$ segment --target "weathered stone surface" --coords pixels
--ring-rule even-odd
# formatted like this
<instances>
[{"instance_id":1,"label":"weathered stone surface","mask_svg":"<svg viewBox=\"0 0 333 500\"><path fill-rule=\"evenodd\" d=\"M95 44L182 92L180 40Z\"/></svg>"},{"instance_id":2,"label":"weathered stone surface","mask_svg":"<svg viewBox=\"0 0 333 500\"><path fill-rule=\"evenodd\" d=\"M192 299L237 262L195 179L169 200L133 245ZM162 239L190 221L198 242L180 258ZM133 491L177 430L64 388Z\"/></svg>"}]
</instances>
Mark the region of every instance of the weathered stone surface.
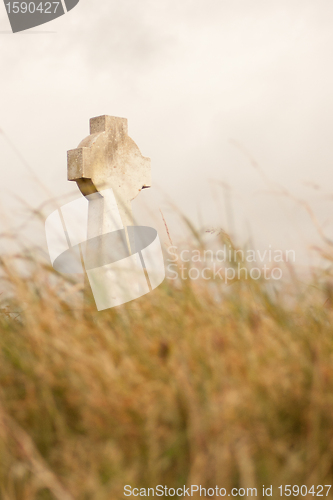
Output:
<instances>
[{"instance_id":1,"label":"weathered stone surface","mask_svg":"<svg viewBox=\"0 0 333 500\"><path fill-rule=\"evenodd\" d=\"M131 202L143 188L151 187L151 164L150 159L143 156L135 143L128 135L127 119L104 115L90 119L90 135L83 140L75 150L68 151L68 180L76 181L83 195L87 196L111 188L116 198L119 211L124 226L133 225L133 220L131 208Z\"/></svg>"}]
</instances>

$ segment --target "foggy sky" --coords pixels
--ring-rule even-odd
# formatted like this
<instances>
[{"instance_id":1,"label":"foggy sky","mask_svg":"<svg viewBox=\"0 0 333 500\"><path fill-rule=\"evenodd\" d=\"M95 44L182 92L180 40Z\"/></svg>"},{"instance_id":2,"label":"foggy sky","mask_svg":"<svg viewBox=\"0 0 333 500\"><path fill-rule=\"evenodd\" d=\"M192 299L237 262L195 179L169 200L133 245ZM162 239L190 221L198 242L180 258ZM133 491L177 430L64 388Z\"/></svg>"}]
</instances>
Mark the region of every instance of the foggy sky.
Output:
<instances>
[{"instance_id":1,"label":"foggy sky","mask_svg":"<svg viewBox=\"0 0 333 500\"><path fill-rule=\"evenodd\" d=\"M142 205L149 206L155 218L159 218L159 206L172 221L168 198L193 220L209 227L220 226L245 238L251 235L258 246L299 249L316 241L316 232L307 212L295 199L308 201L329 237L332 233L333 147L331 136L333 121L333 29L333 3L328 0L225 0L141 1L81 0L77 7L63 17L25 33L11 34L4 6L0 6L0 89L0 127L22 153L46 190L37 185L31 173L0 134L1 174L0 194L2 206L13 211L16 223L27 215L17 197L35 208L50 197L71 193L79 197L75 184L67 181L66 151L75 148L89 132L89 118L103 114L126 117L129 122L129 133L144 155L152 158L153 188L141 193L133 205L142 223L147 223L149 218ZM229 186L232 217L227 217L225 191L222 182ZM50 204L45 209L46 215L54 209Z\"/></svg>"}]
</instances>

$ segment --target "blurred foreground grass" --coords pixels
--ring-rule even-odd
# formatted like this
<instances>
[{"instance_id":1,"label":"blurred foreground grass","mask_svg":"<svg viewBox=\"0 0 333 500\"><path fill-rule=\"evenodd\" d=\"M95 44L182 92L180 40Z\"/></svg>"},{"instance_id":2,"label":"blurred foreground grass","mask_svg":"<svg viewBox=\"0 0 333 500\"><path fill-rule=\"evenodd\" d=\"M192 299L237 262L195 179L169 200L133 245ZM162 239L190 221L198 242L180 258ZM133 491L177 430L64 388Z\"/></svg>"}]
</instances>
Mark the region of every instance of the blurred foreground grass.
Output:
<instances>
[{"instance_id":1,"label":"blurred foreground grass","mask_svg":"<svg viewBox=\"0 0 333 500\"><path fill-rule=\"evenodd\" d=\"M153 487L160 484L173 488L194 484L209 488L257 487L260 499L263 484L275 486L274 498L278 498L277 485L333 484L333 359L332 294L328 275L316 270L307 286L299 286L296 280L279 284L279 289L269 293L265 281L238 281L227 287L220 283L212 294L210 281L166 281L156 290L131 304L97 313L94 304L87 305L83 314L70 307L59 291L67 286L67 294L74 297L78 294L76 284L64 283L45 265L33 263L30 278L20 276L11 258L1 261L2 277L8 291L1 296L3 302L0 322L0 500L116 500L124 498L124 486Z\"/></svg>"}]
</instances>

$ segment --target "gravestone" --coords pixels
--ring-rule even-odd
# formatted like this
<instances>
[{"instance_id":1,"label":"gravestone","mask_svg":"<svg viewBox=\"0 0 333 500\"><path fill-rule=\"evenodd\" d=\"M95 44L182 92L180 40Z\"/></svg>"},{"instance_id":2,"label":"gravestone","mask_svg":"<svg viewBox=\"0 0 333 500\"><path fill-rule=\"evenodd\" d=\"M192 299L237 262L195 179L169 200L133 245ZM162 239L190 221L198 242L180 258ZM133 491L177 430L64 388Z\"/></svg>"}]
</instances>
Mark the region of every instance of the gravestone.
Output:
<instances>
[{"instance_id":1,"label":"gravestone","mask_svg":"<svg viewBox=\"0 0 333 500\"><path fill-rule=\"evenodd\" d=\"M83 259L88 278L96 301L102 304L116 303L116 294L120 297L129 297L133 295L133 290L138 288L137 296L147 293L151 286L140 249L145 247L149 228L135 229L131 203L141 190L151 186L151 160L143 156L135 143L128 135L127 119L103 115L90 119L90 135L81 141L77 149L68 151L68 180L76 182L81 192L88 201L87 240L82 249ZM118 261L116 275L110 279L110 271L106 264ZM118 280L118 291L110 298L109 284L112 280L114 290Z\"/></svg>"},{"instance_id":2,"label":"gravestone","mask_svg":"<svg viewBox=\"0 0 333 500\"><path fill-rule=\"evenodd\" d=\"M90 135L83 140L76 149L68 151L68 180L76 182L82 194L88 198L91 205L89 212L88 237L104 234L108 223L108 189L112 189L116 200L122 223L125 228L134 224L131 206L131 202L143 188L149 188L151 184L151 164L150 159L142 156L138 147L128 135L127 119L103 115L90 120Z\"/></svg>"}]
</instances>

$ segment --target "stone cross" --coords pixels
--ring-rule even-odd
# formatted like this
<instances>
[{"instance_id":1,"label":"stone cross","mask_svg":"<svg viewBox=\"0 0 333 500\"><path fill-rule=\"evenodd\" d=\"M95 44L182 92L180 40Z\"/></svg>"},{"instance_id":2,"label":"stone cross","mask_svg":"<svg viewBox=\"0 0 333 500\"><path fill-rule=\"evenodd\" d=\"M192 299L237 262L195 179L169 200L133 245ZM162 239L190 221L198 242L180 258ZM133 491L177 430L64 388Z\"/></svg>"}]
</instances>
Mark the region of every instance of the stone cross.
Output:
<instances>
[{"instance_id":1,"label":"stone cross","mask_svg":"<svg viewBox=\"0 0 333 500\"><path fill-rule=\"evenodd\" d=\"M90 119L90 135L83 140L76 149L68 151L68 180L76 181L81 193L89 199L88 220L88 239L101 235L116 229L121 229L112 219L112 202L115 198L123 228L134 225L131 202L143 188L151 187L151 163L149 158L143 157L137 145L128 135L127 119L104 115ZM109 197L111 187L114 196Z\"/></svg>"}]
</instances>

